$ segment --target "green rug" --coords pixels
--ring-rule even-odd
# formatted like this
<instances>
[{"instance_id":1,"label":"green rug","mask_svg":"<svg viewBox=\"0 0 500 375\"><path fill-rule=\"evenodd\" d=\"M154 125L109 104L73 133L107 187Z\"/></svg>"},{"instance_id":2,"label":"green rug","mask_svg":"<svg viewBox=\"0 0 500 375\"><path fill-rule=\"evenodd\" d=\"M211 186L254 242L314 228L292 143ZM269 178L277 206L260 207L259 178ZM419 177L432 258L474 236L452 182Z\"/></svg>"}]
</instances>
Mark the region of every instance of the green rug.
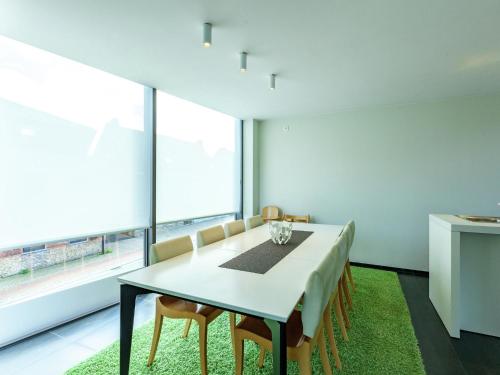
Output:
<instances>
[{"instance_id":1,"label":"green rug","mask_svg":"<svg viewBox=\"0 0 500 375\"><path fill-rule=\"evenodd\" d=\"M343 367L341 371L334 369L334 373L355 374L425 374L423 364L406 303L396 273L353 267L353 276L357 285L357 289L353 296L354 310L349 313L352 327L348 331L350 342L344 342L335 322L335 335ZM188 339L180 338L184 324L184 320L173 320L165 319L161 338L155 361L150 369L146 367L153 329L153 320L134 331L131 358L130 374L200 374L197 325L194 321ZM210 325L208 331L208 370L210 374L234 374L234 361L231 347L228 314L223 314ZM119 373L119 341L66 372L71 375L86 375L107 374L114 375ZM266 356L264 369L257 369L258 347L254 344L246 341L244 374L272 374L272 359L269 352ZM322 369L317 348L313 354L313 374L322 374ZM288 361L288 374L299 374L296 363ZM334 361L330 352L330 363L334 368Z\"/></svg>"}]
</instances>

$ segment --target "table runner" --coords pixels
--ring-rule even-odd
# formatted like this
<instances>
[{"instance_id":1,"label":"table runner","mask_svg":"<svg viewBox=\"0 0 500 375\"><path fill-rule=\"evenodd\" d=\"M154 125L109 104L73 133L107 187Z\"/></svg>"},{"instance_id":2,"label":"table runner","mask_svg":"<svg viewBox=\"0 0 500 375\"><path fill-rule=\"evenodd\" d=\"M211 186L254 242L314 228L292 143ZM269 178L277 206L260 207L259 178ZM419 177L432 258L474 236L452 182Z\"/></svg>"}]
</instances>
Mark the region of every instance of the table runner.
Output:
<instances>
[{"instance_id":1,"label":"table runner","mask_svg":"<svg viewBox=\"0 0 500 375\"><path fill-rule=\"evenodd\" d=\"M278 245L273 243L271 239L268 240L224 263L219 267L254 273L264 274L285 257L289 254L310 236L314 232L308 231L293 230L290 240L285 245Z\"/></svg>"}]
</instances>

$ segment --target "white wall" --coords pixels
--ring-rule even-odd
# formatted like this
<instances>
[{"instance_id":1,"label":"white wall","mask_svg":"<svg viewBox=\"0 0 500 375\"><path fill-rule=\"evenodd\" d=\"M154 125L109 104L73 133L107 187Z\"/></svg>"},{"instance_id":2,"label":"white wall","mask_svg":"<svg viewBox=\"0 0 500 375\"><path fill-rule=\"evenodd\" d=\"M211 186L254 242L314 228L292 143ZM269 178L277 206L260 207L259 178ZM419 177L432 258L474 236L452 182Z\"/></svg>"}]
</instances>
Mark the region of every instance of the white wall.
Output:
<instances>
[{"instance_id":1,"label":"white wall","mask_svg":"<svg viewBox=\"0 0 500 375\"><path fill-rule=\"evenodd\" d=\"M500 132L500 96L451 99L439 102L343 112L326 116L280 119L263 121L260 126L260 207L274 203L289 213L297 214L310 213L315 222L343 224L352 217L357 223L357 234L351 257L353 261L428 271L428 213L459 213L500 215Z\"/></svg>"},{"instance_id":2,"label":"white wall","mask_svg":"<svg viewBox=\"0 0 500 375\"><path fill-rule=\"evenodd\" d=\"M142 261L136 261L108 271L93 279L83 281L75 284L61 285L57 288L44 294L4 306L0 310L0 348L14 342L60 325L67 322L120 302L120 284L116 278L122 275L142 267Z\"/></svg>"},{"instance_id":3,"label":"white wall","mask_svg":"<svg viewBox=\"0 0 500 375\"><path fill-rule=\"evenodd\" d=\"M49 329L119 302L120 298L120 288L115 276L91 282L44 295L25 301L5 306L0 309L0 348L4 346L35 334Z\"/></svg>"},{"instance_id":4,"label":"white wall","mask_svg":"<svg viewBox=\"0 0 500 375\"><path fill-rule=\"evenodd\" d=\"M258 147L259 135L259 126L258 122L252 119L243 121L243 217L249 217L259 213L259 151Z\"/></svg>"}]
</instances>

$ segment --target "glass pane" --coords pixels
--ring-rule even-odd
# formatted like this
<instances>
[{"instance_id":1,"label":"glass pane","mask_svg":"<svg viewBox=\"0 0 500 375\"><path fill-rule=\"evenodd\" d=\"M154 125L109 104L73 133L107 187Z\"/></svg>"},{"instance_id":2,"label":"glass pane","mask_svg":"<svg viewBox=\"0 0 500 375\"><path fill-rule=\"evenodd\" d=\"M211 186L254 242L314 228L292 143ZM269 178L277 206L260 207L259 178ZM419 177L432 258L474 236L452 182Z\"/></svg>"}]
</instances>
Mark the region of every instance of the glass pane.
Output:
<instances>
[{"instance_id":1,"label":"glass pane","mask_svg":"<svg viewBox=\"0 0 500 375\"><path fill-rule=\"evenodd\" d=\"M64 239L88 236L94 234L144 227L148 225L147 186L146 138L144 132L144 86L129 81L7 38L0 37L0 174L4 179L0 185L0 249L9 249Z\"/></svg>"},{"instance_id":2,"label":"glass pane","mask_svg":"<svg viewBox=\"0 0 500 375\"><path fill-rule=\"evenodd\" d=\"M0 252L0 307L8 304L37 296L44 293L90 281L105 276L111 276L124 270L137 268L143 266L144 242L144 230L136 230L110 235L90 237L10 250Z\"/></svg>"},{"instance_id":3,"label":"glass pane","mask_svg":"<svg viewBox=\"0 0 500 375\"><path fill-rule=\"evenodd\" d=\"M157 219L159 223L230 213L238 211L239 189L239 160L236 119L232 117L161 92L157 92Z\"/></svg>"},{"instance_id":4,"label":"glass pane","mask_svg":"<svg viewBox=\"0 0 500 375\"><path fill-rule=\"evenodd\" d=\"M0 36L0 175L2 179L0 189L0 306L100 278L111 276L143 265L144 249L144 230L149 220L147 146L144 125L145 90L143 86L19 42ZM118 231L118 235L101 235Z\"/></svg>"}]
</instances>

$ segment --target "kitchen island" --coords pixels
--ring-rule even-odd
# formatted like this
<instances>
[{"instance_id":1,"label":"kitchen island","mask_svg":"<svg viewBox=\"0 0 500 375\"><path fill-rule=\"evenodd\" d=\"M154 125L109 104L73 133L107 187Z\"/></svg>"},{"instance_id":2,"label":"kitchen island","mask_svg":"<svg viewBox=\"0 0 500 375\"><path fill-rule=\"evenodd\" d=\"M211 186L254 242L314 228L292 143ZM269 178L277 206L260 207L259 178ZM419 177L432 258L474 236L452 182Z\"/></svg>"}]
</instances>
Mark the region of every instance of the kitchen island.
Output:
<instances>
[{"instance_id":1,"label":"kitchen island","mask_svg":"<svg viewBox=\"0 0 500 375\"><path fill-rule=\"evenodd\" d=\"M429 219L429 298L449 333L453 337L459 338L462 330L500 337L500 223L473 222L454 215L438 214L430 214Z\"/></svg>"}]
</instances>

